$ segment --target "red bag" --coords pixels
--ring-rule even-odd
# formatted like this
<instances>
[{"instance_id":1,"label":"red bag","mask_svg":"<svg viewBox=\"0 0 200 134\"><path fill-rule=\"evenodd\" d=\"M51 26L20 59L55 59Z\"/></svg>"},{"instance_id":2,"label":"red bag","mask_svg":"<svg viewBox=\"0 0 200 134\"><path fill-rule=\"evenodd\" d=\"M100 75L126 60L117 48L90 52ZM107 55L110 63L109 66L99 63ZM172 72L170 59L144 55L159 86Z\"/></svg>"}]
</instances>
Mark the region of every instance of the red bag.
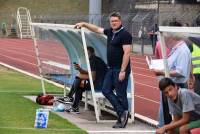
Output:
<instances>
[{"instance_id":1,"label":"red bag","mask_svg":"<svg viewBox=\"0 0 200 134\"><path fill-rule=\"evenodd\" d=\"M36 103L37 103L41 105L53 105L54 97L55 96L49 95L38 95L36 99Z\"/></svg>"}]
</instances>

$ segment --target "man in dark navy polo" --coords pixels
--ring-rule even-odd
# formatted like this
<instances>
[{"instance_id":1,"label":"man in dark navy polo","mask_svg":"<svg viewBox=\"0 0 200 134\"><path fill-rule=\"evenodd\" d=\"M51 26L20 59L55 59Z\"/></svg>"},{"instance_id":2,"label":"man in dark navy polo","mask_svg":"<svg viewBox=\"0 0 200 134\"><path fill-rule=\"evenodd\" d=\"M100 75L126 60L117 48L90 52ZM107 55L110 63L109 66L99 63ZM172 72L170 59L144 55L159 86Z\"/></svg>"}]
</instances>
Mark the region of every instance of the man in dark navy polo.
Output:
<instances>
[{"instance_id":1,"label":"man in dark navy polo","mask_svg":"<svg viewBox=\"0 0 200 134\"><path fill-rule=\"evenodd\" d=\"M127 93L126 91L128 83L128 79L130 72L130 56L132 40L132 37L130 33L128 33L122 25L121 17L119 13L115 12L110 15L109 19L111 28L106 29L99 27L95 25L84 22L77 23L74 28L79 28L84 27L94 32L104 34L107 36L107 59L109 68L105 76L103 85L102 90L102 92L104 95L110 102L116 111L118 116L118 119L113 128L123 128L126 126L128 119L129 114L128 109L128 104ZM115 90L116 94L114 92Z\"/></svg>"}]
</instances>

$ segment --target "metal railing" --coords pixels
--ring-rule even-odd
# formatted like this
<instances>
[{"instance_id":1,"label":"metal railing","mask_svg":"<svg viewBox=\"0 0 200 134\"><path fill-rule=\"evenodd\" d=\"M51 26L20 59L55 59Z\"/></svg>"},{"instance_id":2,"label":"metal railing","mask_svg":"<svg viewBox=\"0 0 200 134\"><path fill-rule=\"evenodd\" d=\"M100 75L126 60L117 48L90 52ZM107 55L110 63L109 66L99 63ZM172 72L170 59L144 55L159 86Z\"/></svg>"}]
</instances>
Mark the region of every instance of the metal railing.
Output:
<instances>
[{"instance_id":1,"label":"metal railing","mask_svg":"<svg viewBox=\"0 0 200 134\"><path fill-rule=\"evenodd\" d=\"M19 7L17 11L17 22L19 30L19 34L20 38L30 38L32 37L31 32L32 30L30 25L29 22L31 22L31 18L30 13L28 9L24 7Z\"/></svg>"}]
</instances>

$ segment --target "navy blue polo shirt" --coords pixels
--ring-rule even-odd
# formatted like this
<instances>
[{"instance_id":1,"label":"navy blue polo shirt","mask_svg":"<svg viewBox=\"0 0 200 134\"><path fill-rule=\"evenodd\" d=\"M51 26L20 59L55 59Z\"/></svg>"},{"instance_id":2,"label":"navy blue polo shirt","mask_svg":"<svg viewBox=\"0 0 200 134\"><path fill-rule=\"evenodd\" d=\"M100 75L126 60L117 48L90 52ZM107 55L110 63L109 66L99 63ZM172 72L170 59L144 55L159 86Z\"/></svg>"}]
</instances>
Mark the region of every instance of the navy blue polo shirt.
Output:
<instances>
[{"instance_id":1,"label":"navy blue polo shirt","mask_svg":"<svg viewBox=\"0 0 200 134\"><path fill-rule=\"evenodd\" d=\"M108 66L112 68L119 69L121 68L123 57L124 52L123 51L123 47L121 46L129 44L130 46L132 43L132 37L130 33L128 32L121 26L116 32L113 32L111 28L109 29L104 29L104 33L107 37L107 56ZM130 68L130 60L129 63L126 69Z\"/></svg>"}]
</instances>

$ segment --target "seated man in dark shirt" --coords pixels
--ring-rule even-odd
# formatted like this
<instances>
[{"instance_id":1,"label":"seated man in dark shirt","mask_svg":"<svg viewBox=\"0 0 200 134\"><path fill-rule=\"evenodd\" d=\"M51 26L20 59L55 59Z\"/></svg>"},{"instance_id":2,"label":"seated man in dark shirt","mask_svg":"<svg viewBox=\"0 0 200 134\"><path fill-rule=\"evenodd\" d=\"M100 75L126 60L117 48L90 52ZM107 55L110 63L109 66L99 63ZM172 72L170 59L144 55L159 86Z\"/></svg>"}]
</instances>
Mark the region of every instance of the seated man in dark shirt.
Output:
<instances>
[{"instance_id":1,"label":"seated man in dark shirt","mask_svg":"<svg viewBox=\"0 0 200 134\"><path fill-rule=\"evenodd\" d=\"M88 71L81 68L79 64L74 63L75 69L79 71L79 73L76 77L74 81L71 89L67 96L63 98L63 100L68 102L72 102L72 105L70 109L66 109L67 112L70 112L79 113L79 106L78 108L79 103L82 98L82 93L86 90L90 90L90 85L89 80ZM104 78L104 76L107 70L107 66L103 60L96 56L95 57L95 52L93 48L89 46L87 47L89 59L90 63L92 76L95 90L101 90ZM74 99L73 97L74 94Z\"/></svg>"}]
</instances>

